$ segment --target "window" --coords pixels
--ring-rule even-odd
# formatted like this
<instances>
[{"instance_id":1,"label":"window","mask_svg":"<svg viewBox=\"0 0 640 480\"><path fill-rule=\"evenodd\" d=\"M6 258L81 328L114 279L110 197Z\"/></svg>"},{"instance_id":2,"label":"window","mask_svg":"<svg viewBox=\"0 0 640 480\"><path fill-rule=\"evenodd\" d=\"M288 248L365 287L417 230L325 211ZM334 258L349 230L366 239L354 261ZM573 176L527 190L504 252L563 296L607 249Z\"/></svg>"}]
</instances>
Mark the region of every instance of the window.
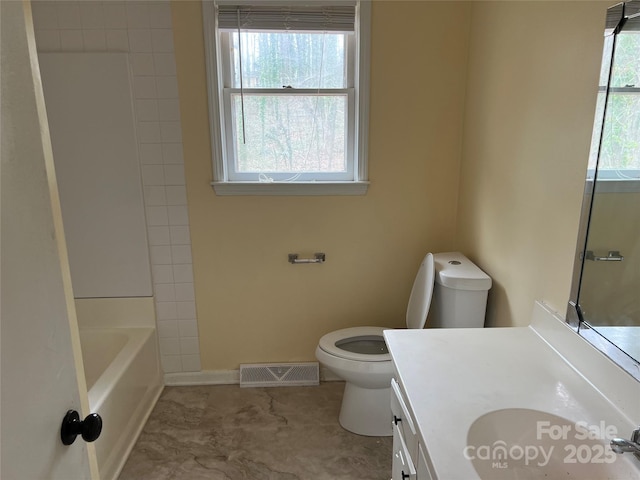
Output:
<instances>
[{"instance_id":1,"label":"window","mask_svg":"<svg viewBox=\"0 0 640 480\"><path fill-rule=\"evenodd\" d=\"M204 20L207 55L214 180L212 184L218 194L303 194L365 194L367 189L368 65L370 3L344 0L302 3L286 1L280 3L255 1L221 1L204 2Z\"/></svg>"},{"instance_id":2,"label":"window","mask_svg":"<svg viewBox=\"0 0 640 480\"><path fill-rule=\"evenodd\" d=\"M603 183L602 188L627 188L637 192L640 179L640 32L637 25L635 29L620 32L616 37L606 36L596 111L596 118L589 162L589 175L594 176L596 164L598 168L598 180L614 181L622 185L606 187ZM615 40L615 55L612 59ZM611 64L611 74L609 78L609 68Z\"/></svg>"}]
</instances>

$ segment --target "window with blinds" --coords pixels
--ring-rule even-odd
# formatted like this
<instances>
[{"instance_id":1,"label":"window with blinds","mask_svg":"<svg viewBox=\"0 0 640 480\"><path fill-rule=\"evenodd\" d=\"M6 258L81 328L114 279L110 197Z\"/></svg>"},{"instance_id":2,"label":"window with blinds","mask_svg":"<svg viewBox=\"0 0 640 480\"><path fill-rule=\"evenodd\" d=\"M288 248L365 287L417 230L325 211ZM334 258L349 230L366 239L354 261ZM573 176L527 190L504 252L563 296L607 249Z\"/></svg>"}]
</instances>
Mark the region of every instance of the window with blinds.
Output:
<instances>
[{"instance_id":1,"label":"window with blinds","mask_svg":"<svg viewBox=\"0 0 640 480\"><path fill-rule=\"evenodd\" d=\"M366 192L366 143L368 103L368 56L369 4L362 2L319 2L303 5L292 2L244 3L219 1L204 3L210 97L214 177L213 185L218 194L362 194Z\"/></svg>"}]
</instances>

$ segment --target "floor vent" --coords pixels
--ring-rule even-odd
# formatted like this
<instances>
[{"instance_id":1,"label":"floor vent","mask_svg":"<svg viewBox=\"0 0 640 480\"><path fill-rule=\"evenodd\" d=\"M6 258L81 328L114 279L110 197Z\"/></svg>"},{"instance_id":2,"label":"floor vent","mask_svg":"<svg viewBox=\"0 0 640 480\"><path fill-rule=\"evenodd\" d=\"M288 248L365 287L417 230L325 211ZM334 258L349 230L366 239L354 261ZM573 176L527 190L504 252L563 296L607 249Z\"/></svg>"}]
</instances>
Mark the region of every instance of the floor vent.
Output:
<instances>
[{"instance_id":1,"label":"floor vent","mask_svg":"<svg viewBox=\"0 0 640 480\"><path fill-rule=\"evenodd\" d=\"M319 364L316 362L308 363L259 364L246 364L240 365L240 387L264 387L287 386L302 386L319 385Z\"/></svg>"}]
</instances>

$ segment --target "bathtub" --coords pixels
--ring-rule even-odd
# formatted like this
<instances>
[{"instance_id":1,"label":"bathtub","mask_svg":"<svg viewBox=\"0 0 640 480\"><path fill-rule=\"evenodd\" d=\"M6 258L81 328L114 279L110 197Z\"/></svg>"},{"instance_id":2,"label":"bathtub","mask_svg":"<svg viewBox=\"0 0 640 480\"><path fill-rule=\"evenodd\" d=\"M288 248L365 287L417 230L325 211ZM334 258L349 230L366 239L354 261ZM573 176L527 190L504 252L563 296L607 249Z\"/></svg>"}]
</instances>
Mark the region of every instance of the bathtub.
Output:
<instances>
[{"instance_id":1,"label":"bathtub","mask_svg":"<svg viewBox=\"0 0 640 480\"><path fill-rule=\"evenodd\" d=\"M158 360L157 342L155 328L80 328L80 335L90 408L101 416L103 421L102 435L94 442L101 480L109 480L116 479L126 460L163 388L162 375Z\"/></svg>"}]
</instances>

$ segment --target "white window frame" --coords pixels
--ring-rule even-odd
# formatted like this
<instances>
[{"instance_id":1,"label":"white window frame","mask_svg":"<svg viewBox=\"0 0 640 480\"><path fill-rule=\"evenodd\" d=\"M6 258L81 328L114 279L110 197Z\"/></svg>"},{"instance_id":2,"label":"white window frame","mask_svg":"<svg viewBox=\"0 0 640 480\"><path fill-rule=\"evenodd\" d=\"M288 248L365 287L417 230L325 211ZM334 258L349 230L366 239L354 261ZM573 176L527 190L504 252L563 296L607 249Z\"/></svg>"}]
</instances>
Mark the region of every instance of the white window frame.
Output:
<instances>
[{"instance_id":1,"label":"white window frame","mask_svg":"<svg viewBox=\"0 0 640 480\"><path fill-rule=\"evenodd\" d=\"M348 96L347 158L349 178L344 180L284 181L263 182L243 179L242 175L234 177L226 164L234 160L227 155L228 147L233 148L232 134L226 126L231 124L229 95L239 89L225 88L225 76L229 69L225 64L229 56L222 53L224 43L219 35L216 23L216 5L225 0L204 0L203 5L204 34L208 85L210 129L212 153L213 175L212 187L218 195L365 195L368 188L368 167L367 163L369 100L370 13L370 0L358 0L356 12L356 29L352 47L354 62L349 61L349 52L347 56L348 68L356 67L353 73L353 85L341 90ZM301 90L295 94L322 94L323 90ZM258 3L262 0L234 0L234 4L244 4ZM270 89L252 90L257 93L270 93ZM337 3L329 1L313 3ZM331 89L330 93L336 93L336 89ZM275 90L271 93L284 93Z\"/></svg>"}]
</instances>

